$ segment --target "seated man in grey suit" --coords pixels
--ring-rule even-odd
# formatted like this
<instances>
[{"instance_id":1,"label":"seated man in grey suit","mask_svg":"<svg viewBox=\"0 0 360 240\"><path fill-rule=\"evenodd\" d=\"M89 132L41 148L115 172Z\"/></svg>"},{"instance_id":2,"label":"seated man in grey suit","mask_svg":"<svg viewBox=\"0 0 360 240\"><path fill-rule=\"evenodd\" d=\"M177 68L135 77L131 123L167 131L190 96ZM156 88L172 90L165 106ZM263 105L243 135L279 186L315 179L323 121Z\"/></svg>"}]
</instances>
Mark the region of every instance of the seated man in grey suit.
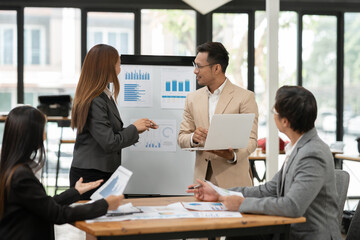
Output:
<instances>
[{"instance_id":1,"label":"seated man in grey suit","mask_svg":"<svg viewBox=\"0 0 360 240\"><path fill-rule=\"evenodd\" d=\"M273 110L275 122L279 130L289 137L290 142L286 147L286 160L280 171L274 176L272 180L262 185L254 187L237 187L230 190L242 192L245 197L233 196L220 196L205 182L198 180L201 186L187 191L194 193L197 199L205 201L222 201L229 210L242 212L284 216L291 217L306 217L306 223L292 224L290 239L312 240L317 239L341 239L337 215L338 211L337 204L337 194L334 171L334 163L329 147L320 139L314 126L317 114L317 105L313 94L304 88L297 86L284 86L277 90L275 106ZM271 239L275 236L256 236L242 239ZM192 184L189 188L196 186Z\"/></svg>"}]
</instances>

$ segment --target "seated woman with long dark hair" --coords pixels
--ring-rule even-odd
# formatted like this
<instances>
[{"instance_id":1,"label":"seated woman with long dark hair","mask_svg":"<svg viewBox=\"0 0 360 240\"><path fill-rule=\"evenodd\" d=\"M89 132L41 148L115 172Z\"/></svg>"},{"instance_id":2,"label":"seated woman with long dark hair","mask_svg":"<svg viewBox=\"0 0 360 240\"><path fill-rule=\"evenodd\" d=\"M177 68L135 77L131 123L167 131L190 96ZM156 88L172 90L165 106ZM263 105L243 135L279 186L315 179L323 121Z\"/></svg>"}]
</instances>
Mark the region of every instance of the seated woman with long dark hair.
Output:
<instances>
[{"instance_id":1,"label":"seated woman with long dark hair","mask_svg":"<svg viewBox=\"0 0 360 240\"><path fill-rule=\"evenodd\" d=\"M0 163L0 239L54 239L54 224L60 224L93 218L104 215L109 210L116 210L124 196L112 196L84 205L72 207L68 205L75 202L80 199L80 195L99 186L102 180L87 183L83 183L81 177L77 182L75 186L60 194L53 197L48 196L43 186L34 174L44 166L45 156L43 141L45 133L44 131L46 120L45 116L35 108L28 106L22 106L13 109L9 114L6 120L3 138Z\"/></svg>"}]
</instances>

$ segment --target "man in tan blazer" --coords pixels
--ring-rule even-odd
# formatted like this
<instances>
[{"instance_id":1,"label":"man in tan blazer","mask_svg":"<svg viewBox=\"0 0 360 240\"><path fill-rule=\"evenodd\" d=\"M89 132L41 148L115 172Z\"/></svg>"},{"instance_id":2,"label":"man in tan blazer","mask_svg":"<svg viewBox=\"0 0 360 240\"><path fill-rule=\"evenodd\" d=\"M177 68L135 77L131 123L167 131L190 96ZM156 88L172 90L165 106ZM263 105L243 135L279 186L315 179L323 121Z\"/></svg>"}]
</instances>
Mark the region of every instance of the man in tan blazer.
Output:
<instances>
[{"instance_id":1,"label":"man in tan blazer","mask_svg":"<svg viewBox=\"0 0 360 240\"><path fill-rule=\"evenodd\" d=\"M194 183L197 178L208 180L221 187L226 188L238 186L252 186L252 179L249 165L248 156L257 148L258 109L255 100L254 93L245 89L235 86L226 78L225 73L229 61L228 52L221 43L215 42L208 42L197 47L197 55L194 62L194 71L199 85L205 86L187 96L184 111L183 118L178 137L178 142L181 148L188 148L192 147L203 146L204 144L211 119L214 114L228 114L255 113L255 118L251 132L247 149L231 149L212 151L197 151L194 175Z\"/></svg>"}]
</instances>

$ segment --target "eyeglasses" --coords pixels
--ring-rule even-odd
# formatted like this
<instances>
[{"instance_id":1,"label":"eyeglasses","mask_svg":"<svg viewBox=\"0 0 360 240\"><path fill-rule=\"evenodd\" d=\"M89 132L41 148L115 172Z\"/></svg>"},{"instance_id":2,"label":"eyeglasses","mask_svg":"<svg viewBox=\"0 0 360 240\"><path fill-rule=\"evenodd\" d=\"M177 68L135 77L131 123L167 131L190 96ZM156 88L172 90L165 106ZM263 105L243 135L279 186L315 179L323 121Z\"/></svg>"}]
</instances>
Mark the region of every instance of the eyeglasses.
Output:
<instances>
[{"instance_id":1,"label":"eyeglasses","mask_svg":"<svg viewBox=\"0 0 360 240\"><path fill-rule=\"evenodd\" d=\"M198 70L202 69L203 68L208 66L212 66L214 64L203 65L205 66L200 66L194 62L192 62L195 69Z\"/></svg>"},{"instance_id":2,"label":"eyeglasses","mask_svg":"<svg viewBox=\"0 0 360 240\"><path fill-rule=\"evenodd\" d=\"M275 115L279 115L279 114L274 107L271 109L271 112Z\"/></svg>"}]
</instances>

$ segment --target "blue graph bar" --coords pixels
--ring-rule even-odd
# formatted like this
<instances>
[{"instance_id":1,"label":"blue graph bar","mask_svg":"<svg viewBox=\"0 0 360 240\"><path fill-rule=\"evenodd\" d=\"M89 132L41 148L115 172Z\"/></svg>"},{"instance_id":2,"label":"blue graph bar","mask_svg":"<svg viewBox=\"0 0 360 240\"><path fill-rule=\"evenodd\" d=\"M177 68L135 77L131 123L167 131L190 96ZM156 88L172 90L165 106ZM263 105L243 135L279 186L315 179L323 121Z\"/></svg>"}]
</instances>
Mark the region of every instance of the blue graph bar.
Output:
<instances>
[{"instance_id":1,"label":"blue graph bar","mask_svg":"<svg viewBox=\"0 0 360 240\"><path fill-rule=\"evenodd\" d=\"M161 147L161 143L160 142L156 143L150 142L146 142L145 147L146 148L160 148Z\"/></svg>"},{"instance_id":2,"label":"blue graph bar","mask_svg":"<svg viewBox=\"0 0 360 240\"><path fill-rule=\"evenodd\" d=\"M125 72L125 80L150 80L150 74L147 72L142 72L141 70L137 71L136 70L133 72Z\"/></svg>"},{"instance_id":3,"label":"blue graph bar","mask_svg":"<svg viewBox=\"0 0 360 240\"><path fill-rule=\"evenodd\" d=\"M183 87L184 83L182 82L177 83L179 84L179 91L183 92L181 91L183 91Z\"/></svg>"},{"instance_id":4,"label":"blue graph bar","mask_svg":"<svg viewBox=\"0 0 360 240\"><path fill-rule=\"evenodd\" d=\"M176 80L172 80L172 91L177 91L177 81Z\"/></svg>"},{"instance_id":5,"label":"blue graph bar","mask_svg":"<svg viewBox=\"0 0 360 240\"><path fill-rule=\"evenodd\" d=\"M190 81L189 80L185 80L185 91L188 92L190 91Z\"/></svg>"},{"instance_id":6,"label":"blue graph bar","mask_svg":"<svg viewBox=\"0 0 360 240\"><path fill-rule=\"evenodd\" d=\"M135 102L141 99L141 96L145 94L145 90L139 90L139 85L137 84L124 84L124 101Z\"/></svg>"},{"instance_id":7,"label":"blue graph bar","mask_svg":"<svg viewBox=\"0 0 360 240\"><path fill-rule=\"evenodd\" d=\"M101 196L105 198L106 197L110 195L115 191L116 191L116 184L119 178L119 176L118 176L112 180L107 187L103 189L100 193Z\"/></svg>"},{"instance_id":8,"label":"blue graph bar","mask_svg":"<svg viewBox=\"0 0 360 240\"><path fill-rule=\"evenodd\" d=\"M186 98L186 96L162 96L162 98Z\"/></svg>"},{"instance_id":9,"label":"blue graph bar","mask_svg":"<svg viewBox=\"0 0 360 240\"><path fill-rule=\"evenodd\" d=\"M171 91L171 84L168 80L166 83L166 91Z\"/></svg>"}]
</instances>

